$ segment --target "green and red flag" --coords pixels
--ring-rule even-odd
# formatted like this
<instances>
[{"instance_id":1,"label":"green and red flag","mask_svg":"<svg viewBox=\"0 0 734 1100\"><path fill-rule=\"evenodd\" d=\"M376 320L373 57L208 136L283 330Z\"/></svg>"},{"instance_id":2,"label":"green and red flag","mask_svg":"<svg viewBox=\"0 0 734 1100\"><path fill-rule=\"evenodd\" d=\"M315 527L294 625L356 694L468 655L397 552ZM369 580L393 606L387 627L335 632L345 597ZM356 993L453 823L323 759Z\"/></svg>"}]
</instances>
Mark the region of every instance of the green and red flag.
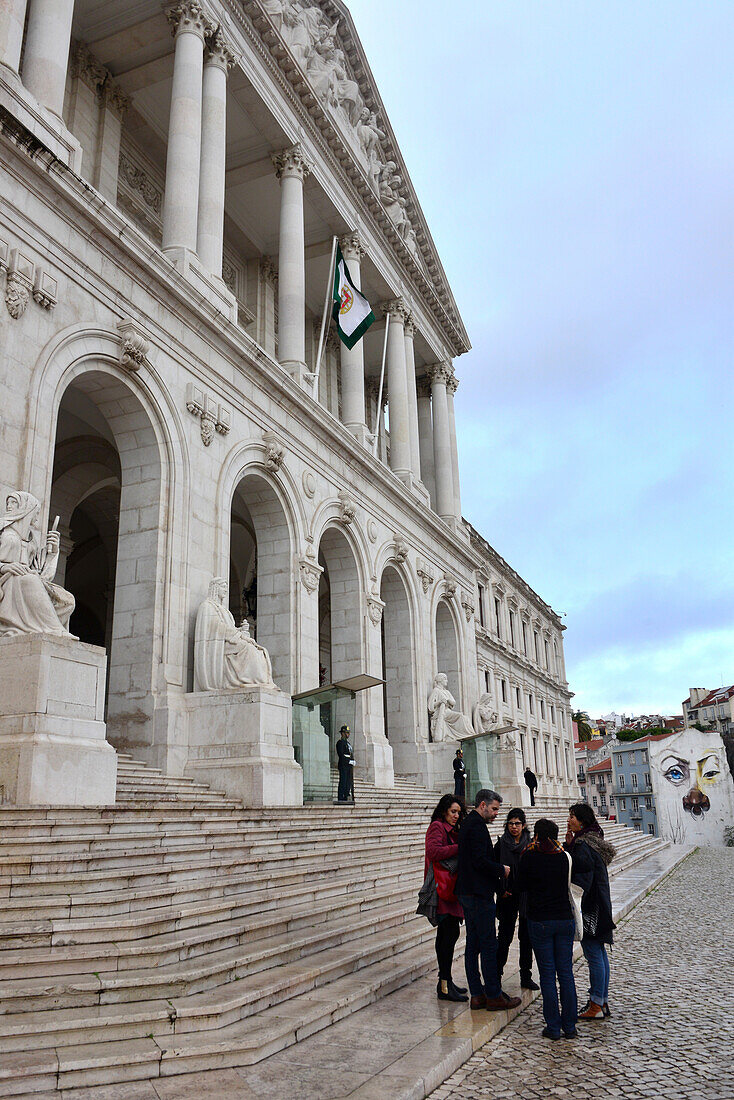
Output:
<instances>
[{"instance_id":1,"label":"green and red flag","mask_svg":"<svg viewBox=\"0 0 734 1100\"><path fill-rule=\"evenodd\" d=\"M332 295L333 300L332 315L335 320L339 337L346 347L352 349L375 320L375 316L367 299L356 286L350 274L338 243L336 249L334 279Z\"/></svg>"}]
</instances>

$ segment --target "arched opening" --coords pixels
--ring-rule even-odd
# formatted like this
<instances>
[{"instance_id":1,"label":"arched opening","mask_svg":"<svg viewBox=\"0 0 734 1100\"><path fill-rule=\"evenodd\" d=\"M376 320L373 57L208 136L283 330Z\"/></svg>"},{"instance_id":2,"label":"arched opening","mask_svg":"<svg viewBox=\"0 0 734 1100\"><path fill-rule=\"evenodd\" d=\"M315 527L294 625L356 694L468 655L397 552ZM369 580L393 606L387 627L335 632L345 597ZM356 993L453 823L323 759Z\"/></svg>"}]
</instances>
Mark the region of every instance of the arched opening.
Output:
<instances>
[{"instance_id":1,"label":"arched opening","mask_svg":"<svg viewBox=\"0 0 734 1100\"><path fill-rule=\"evenodd\" d=\"M323 533L319 547L318 560L323 569L319 587L319 653L320 675L324 683L339 682L364 672L365 666L362 642L361 589L358 568L353 549L343 532L331 526ZM330 758L332 762L336 759L335 743L341 723L354 724L354 700L335 700L331 707L321 707L321 722L329 724L325 730L330 740Z\"/></svg>"},{"instance_id":2,"label":"arched opening","mask_svg":"<svg viewBox=\"0 0 734 1100\"><path fill-rule=\"evenodd\" d=\"M384 571L381 580L380 597L384 604L381 627L382 635L382 674L385 681L383 689L385 732L393 751L394 770L400 774L415 773L415 748L419 736L416 718L415 691L416 678L412 623L407 588L398 570L388 565Z\"/></svg>"},{"instance_id":3,"label":"arched opening","mask_svg":"<svg viewBox=\"0 0 734 1100\"><path fill-rule=\"evenodd\" d=\"M161 455L150 419L138 398L124 382L100 370L91 369L71 382L62 396L57 420L50 514L51 523L58 514L62 541L57 579L74 595L77 604L69 627L82 641L104 646L108 657L106 715L108 740L117 748L132 752L148 749L153 743L152 723L157 645L155 594L161 532Z\"/></svg>"},{"instance_id":4,"label":"arched opening","mask_svg":"<svg viewBox=\"0 0 734 1100\"><path fill-rule=\"evenodd\" d=\"M291 562L291 532L284 507L272 484L260 474L253 473L243 476L234 491L231 510L229 586L230 609L238 625L246 618L253 637L268 650L272 664L274 681L281 690L291 693L293 689L292 639L294 634L292 613L293 585Z\"/></svg>"},{"instance_id":5,"label":"arched opening","mask_svg":"<svg viewBox=\"0 0 734 1100\"><path fill-rule=\"evenodd\" d=\"M454 697L456 704L456 709L462 710L462 699L459 658L459 646L455 623L449 607L445 600L441 600L438 605L436 613L436 651L437 665L434 673L444 673L448 679L448 689Z\"/></svg>"}]
</instances>

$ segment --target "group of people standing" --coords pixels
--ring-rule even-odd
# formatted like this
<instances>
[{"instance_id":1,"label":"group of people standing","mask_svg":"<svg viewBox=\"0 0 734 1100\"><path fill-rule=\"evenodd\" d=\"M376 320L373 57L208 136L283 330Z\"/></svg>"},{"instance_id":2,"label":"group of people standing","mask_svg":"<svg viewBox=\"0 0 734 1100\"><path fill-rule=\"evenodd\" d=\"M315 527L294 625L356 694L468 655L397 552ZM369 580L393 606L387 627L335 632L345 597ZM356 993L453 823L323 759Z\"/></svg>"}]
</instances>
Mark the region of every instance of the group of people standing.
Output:
<instances>
[{"instance_id":1,"label":"group of people standing","mask_svg":"<svg viewBox=\"0 0 734 1100\"><path fill-rule=\"evenodd\" d=\"M544 1036L551 1040L576 1037L576 1020L602 1020L611 1015L608 1004L609 962L606 946L612 943L614 926L607 868L615 854L589 805L580 802L570 807L565 844L560 844L558 824L544 817L535 822L532 838L522 808L510 809L500 838L493 844L486 826L499 815L502 799L494 790L479 790L469 813L459 795L444 795L434 810L425 843L425 876L418 910L436 924L437 996L444 1001L469 1002L472 1010L496 1011L520 1006L521 998L508 995L502 988L502 976L517 926L520 956L520 984L523 989L538 990L532 976L533 955L537 964L545 1021ZM579 938L589 969L589 999L579 1013L573 969L573 943ZM462 922L466 924L465 966L468 990L452 980L453 955ZM435 905L426 904L433 894Z\"/></svg>"}]
</instances>

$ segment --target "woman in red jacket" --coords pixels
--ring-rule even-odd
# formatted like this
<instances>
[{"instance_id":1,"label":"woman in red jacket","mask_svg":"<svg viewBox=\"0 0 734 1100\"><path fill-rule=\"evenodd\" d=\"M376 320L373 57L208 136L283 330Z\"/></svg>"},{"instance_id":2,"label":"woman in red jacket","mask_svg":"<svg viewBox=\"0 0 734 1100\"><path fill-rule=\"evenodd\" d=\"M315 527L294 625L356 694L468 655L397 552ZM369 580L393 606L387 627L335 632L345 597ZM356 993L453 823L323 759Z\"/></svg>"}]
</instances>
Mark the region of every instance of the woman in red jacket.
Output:
<instances>
[{"instance_id":1,"label":"woman in red jacket","mask_svg":"<svg viewBox=\"0 0 734 1100\"><path fill-rule=\"evenodd\" d=\"M449 899L438 897L438 923L435 943L439 975L437 990L437 999L462 1002L468 1000L466 989L455 985L451 977L454 948L459 936L460 925L463 920L463 911L453 892ZM429 863L441 863L458 857L458 825L466 813L463 803L455 796L447 794L441 798L432 815L431 822L426 834L424 876L428 871Z\"/></svg>"}]
</instances>

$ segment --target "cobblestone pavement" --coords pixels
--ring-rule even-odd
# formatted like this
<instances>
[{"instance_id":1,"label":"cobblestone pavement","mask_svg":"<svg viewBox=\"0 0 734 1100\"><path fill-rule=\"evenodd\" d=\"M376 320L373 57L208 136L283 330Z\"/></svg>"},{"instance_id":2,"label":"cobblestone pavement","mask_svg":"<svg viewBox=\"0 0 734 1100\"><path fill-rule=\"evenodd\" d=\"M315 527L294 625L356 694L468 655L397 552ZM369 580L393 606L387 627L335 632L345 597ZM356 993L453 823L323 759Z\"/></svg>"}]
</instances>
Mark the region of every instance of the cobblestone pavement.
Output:
<instances>
[{"instance_id":1,"label":"cobblestone pavement","mask_svg":"<svg viewBox=\"0 0 734 1100\"><path fill-rule=\"evenodd\" d=\"M472 1057L431 1096L431 1100L490 1098L494 1100L598 1100L650 1098L665 1100L734 1100L734 993L732 915L734 911L734 849L698 849L619 925L611 958L610 1021L579 1023L579 1039L553 1042L543 1039L540 999ZM588 972L583 960L575 970L580 1005L586 1001Z\"/></svg>"}]
</instances>

